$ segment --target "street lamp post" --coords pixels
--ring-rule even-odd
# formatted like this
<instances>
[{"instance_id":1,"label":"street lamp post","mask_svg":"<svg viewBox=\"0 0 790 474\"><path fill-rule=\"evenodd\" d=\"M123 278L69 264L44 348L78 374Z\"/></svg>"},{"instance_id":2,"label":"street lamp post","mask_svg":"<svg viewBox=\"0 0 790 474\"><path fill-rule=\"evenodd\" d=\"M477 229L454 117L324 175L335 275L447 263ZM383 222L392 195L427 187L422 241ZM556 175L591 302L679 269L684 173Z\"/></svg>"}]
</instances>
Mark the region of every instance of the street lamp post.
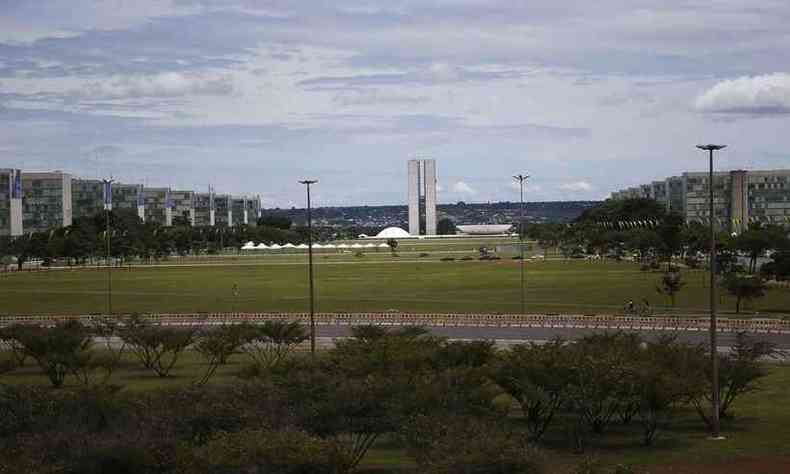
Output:
<instances>
[{"instance_id":1,"label":"street lamp post","mask_svg":"<svg viewBox=\"0 0 790 474\"><path fill-rule=\"evenodd\" d=\"M716 286L715 282L716 274L716 239L714 223L713 156L714 151L723 149L727 145L719 145L709 144L707 145L697 145L698 148L709 152L709 213L710 237L710 262L709 266L710 274L710 286L709 290L710 302L710 342L712 378L712 439L723 439L720 435L720 428L719 409L720 405L719 384L719 374L717 344Z\"/></svg>"},{"instance_id":2,"label":"street lamp post","mask_svg":"<svg viewBox=\"0 0 790 474\"><path fill-rule=\"evenodd\" d=\"M107 305L108 315L112 315L112 290L111 265L110 261L111 255L111 237L110 214L112 207L112 184L114 180L111 178L102 180L103 184L104 204L106 223L105 235L106 245L107 282Z\"/></svg>"},{"instance_id":3,"label":"street lamp post","mask_svg":"<svg viewBox=\"0 0 790 474\"><path fill-rule=\"evenodd\" d=\"M524 276L524 244L523 239L524 231L524 227L523 223L524 219L524 182L531 176L519 174L512 177L519 182L520 192L520 209L519 232L520 264L520 290L521 294L520 307L522 316L525 312Z\"/></svg>"},{"instance_id":4,"label":"street lamp post","mask_svg":"<svg viewBox=\"0 0 790 474\"><path fill-rule=\"evenodd\" d=\"M302 180L298 183L306 185L307 199L307 212L308 234L308 256L309 278L310 315L310 341L311 355L315 357L316 343L315 325L314 312L314 287L313 264L312 222L311 213L311 203L310 186L317 183L317 180Z\"/></svg>"}]
</instances>

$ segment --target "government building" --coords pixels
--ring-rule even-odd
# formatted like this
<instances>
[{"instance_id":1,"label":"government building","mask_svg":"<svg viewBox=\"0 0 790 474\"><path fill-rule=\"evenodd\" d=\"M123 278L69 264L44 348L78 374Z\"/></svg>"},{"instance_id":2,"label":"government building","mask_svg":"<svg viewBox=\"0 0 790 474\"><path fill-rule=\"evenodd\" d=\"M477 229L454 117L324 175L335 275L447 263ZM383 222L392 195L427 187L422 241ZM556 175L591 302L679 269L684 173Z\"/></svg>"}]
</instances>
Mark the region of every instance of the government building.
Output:
<instances>
[{"instance_id":1,"label":"government building","mask_svg":"<svg viewBox=\"0 0 790 474\"><path fill-rule=\"evenodd\" d=\"M190 190L173 190L167 187L148 188L140 184L128 184L113 182L110 187L111 198L105 202L105 188L102 180L78 178L62 171L42 172L28 172L20 169L0 168L0 236L18 236L33 232L43 232L54 228L70 226L75 219L93 216L104 211L106 202L114 209L132 209L142 221L156 223L162 226L182 225L201 226L227 226L256 225L261 213L260 196L234 195L228 194L216 195L212 189L207 193L200 193Z\"/></svg>"},{"instance_id":2,"label":"government building","mask_svg":"<svg viewBox=\"0 0 790 474\"><path fill-rule=\"evenodd\" d=\"M714 222L730 231L739 233L748 228L748 224L758 222L790 226L790 170L735 170L713 173L713 184ZM687 222L706 222L709 218L709 172L685 172L679 176L675 176L612 193L611 199L617 200L633 198L650 198L664 204L668 210L676 212L684 216Z\"/></svg>"}]
</instances>

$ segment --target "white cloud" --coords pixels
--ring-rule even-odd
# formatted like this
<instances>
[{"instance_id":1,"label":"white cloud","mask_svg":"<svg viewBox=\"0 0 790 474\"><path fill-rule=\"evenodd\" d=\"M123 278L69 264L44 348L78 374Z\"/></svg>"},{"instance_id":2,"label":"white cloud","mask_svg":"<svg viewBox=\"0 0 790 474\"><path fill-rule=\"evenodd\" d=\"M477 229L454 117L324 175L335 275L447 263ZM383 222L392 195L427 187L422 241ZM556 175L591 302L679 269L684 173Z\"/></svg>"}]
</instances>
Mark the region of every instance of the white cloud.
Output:
<instances>
[{"instance_id":1,"label":"white cloud","mask_svg":"<svg viewBox=\"0 0 790 474\"><path fill-rule=\"evenodd\" d=\"M197 76L191 77L182 73L172 72L168 72L153 75L125 77L119 76L100 82L91 82L75 93L80 96L87 98L120 99L146 97L179 97L191 95L230 95L234 90L234 84L232 78L227 75L213 77Z\"/></svg>"},{"instance_id":2,"label":"white cloud","mask_svg":"<svg viewBox=\"0 0 790 474\"><path fill-rule=\"evenodd\" d=\"M593 186L589 183L585 181L578 181L576 182L568 183L560 185L559 188L564 191L579 192L585 192L593 190Z\"/></svg>"},{"instance_id":3,"label":"white cloud","mask_svg":"<svg viewBox=\"0 0 790 474\"><path fill-rule=\"evenodd\" d=\"M478 191L466 183L462 181L458 181L453 185L452 190L454 192L463 194L476 195Z\"/></svg>"},{"instance_id":4,"label":"white cloud","mask_svg":"<svg viewBox=\"0 0 790 474\"><path fill-rule=\"evenodd\" d=\"M524 192L527 193L532 192L537 193L541 193L543 190L543 186L535 184L531 184L527 182L524 186ZM510 188L516 191L520 191L520 183L514 181L509 184Z\"/></svg>"},{"instance_id":5,"label":"white cloud","mask_svg":"<svg viewBox=\"0 0 790 474\"><path fill-rule=\"evenodd\" d=\"M773 74L750 77L745 77L720 82L699 96L696 100L695 105L697 109L704 112L766 114L790 113L790 73L775 73Z\"/></svg>"}]
</instances>

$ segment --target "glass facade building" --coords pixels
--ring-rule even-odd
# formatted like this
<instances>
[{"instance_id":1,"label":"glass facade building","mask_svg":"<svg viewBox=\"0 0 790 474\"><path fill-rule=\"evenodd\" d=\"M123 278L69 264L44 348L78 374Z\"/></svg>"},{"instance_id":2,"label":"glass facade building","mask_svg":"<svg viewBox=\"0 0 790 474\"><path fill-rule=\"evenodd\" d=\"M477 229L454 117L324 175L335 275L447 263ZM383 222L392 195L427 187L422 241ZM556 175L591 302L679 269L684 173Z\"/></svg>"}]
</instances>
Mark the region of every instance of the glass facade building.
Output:
<instances>
[{"instance_id":1,"label":"glass facade building","mask_svg":"<svg viewBox=\"0 0 790 474\"><path fill-rule=\"evenodd\" d=\"M0 236L39 232L72 225L73 219L93 216L105 210L105 184L102 180L74 178L69 174L60 171L24 173L17 169L0 168ZM174 190L164 187L145 187L140 184L127 184L113 182L111 186L111 199L108 203L114 211L125 209L133 210L142 221L168 226L178 223L196 226L225 226L256 225L261 213L260 197L239 196L233 197L228 194L216 195L211 187L209 193L199 193L189 190Z\"/></svg>"},{"instance_id":2,"label":"glass facade building","mask_svg":"<svg viewBox=\"0 0 790 474\"><path fill-rule=\"evenodd\" d=\"M214 226L215 222L215 206L214 195L211 191L207 193L195 193L195 226L201 227L210 226Z\"/></svg>"},{"instance_id":3,"label":"glass facade building","mask_svg":"<svg viewBox=\"0 0 790 474\"><path fill-rule=\"evenodd\" d=\"M713 219L716 224L733 232L740 232L746 229L750 223L760 222L770 224L790 226L790 170L772 170L756 171L735 170L713 173ZM662 181L653 182L647 196L644 192L645 186L635 187L612 193L611 199L625 199L638 197L648 197L664 203L670 209L683 215L687 221L708 222L711 216L709 206L710 177L708 172L686 172L679 176L674 176L666 179L663 186L657 184Z\"/></svg>"},{"instance_id":4,"label":"glass facade building","mask_svg":"<svg viewBox=\"0 0 790 474\"><path fill-rule=\"evenodd\" d=\"M162 226L172 226L172 203L170 199L170 192L169 188L151 188L143 187L143 198L145 218L145 222L149 222L158 224Z\"/></svg>"},{"instance_id":5,"label":"glass facade building","mask_svg":"<svg viewBox=\"0 0 790 474\"><path fill-rule=\"evenodd\" d=\"M172 206L172 215L174 220L178 220L180 224L195 225L195 215L196 195L193 191L179 190L170 190L170 198Z\"/></svg>"},{"instance_id":6,"label":"glass facade building","mask_svg":"<svg viewBox=\"0 0 790 474\"><path fill-rule=\"evenodd\" d=\"M70 175L59 171L53 172L22 173L22 188L23 228L24 232L39 232L46 231L52 228L70 226L72 222L72 195L71 186L72 180Z\"/></svg>"},{"instance_id":7,"label":"glass facade building","mask_svg":"<svg viewBox=\"0 0 790 474\"><path fill-rule=\"evenodd\" d=\"M230 195L214 195L215 213L215 225L220 227L231 226L233 221L232 210L232 199Z\"/></svg>"}]
</instances>

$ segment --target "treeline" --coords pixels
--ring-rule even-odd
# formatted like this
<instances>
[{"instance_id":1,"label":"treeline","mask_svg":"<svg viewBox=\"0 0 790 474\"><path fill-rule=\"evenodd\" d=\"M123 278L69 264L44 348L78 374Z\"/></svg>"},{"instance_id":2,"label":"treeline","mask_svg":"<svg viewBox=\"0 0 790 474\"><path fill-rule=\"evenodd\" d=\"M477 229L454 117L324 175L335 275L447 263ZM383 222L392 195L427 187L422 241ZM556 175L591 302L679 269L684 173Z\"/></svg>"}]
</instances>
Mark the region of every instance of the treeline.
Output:
<instances>
[{"instance_id":1,"label":"treeline","mask_svg":"<svg viewBox=\"0 0 790 474\"><path fill-rule=\"evenodd\" d=\"M699 222L686 223L681 215L666 210L662 204L650 199L630 199L617 201L609 200L596 207L586 211L571 224L531 224L524 229L526 236L537 241L543 249L556 249L567 257L590 255L620 259L627 255L636 255L638 261L658 268L659 264L666 264L668 270L672 270L672 263L679 263L695 269L703 264L711 246L709 225ZM723 229L716 233L717 249L717 274L754 274L758 272L757 260L769 250L773 250L773 262L763 267L763 276L780 280L790 279L790 242L787 229L780 226L754 223L747 230L735 236ZM742 266L738 264L738 255L748 256L748 265Z\"/></svg>"},{"instance_id":2,"label":"treeline","mask_svg":"<svg viewBox=\"0 0 790 474\"><path fill-rule=\"evenodd\" d=\"M123 262L135 259L146 261L163 259L173 255L215 254L232 249L238 250L247 241L267 244L302 243L307 241L307 228L293 226L290 219L280 216L264 216L260 218L257 226L218 227L192 227L184 217L174 217L174 225L169 227L140 220L136 212L128 208L110 211L110 256ZM71 226L33 233L13 238L0 236L0 268L14 263L21 269L24 263L32 259L41 259L46 266L58 258L64 260L67 265L78 265L105 258L107 247L107 225L106 214L102 212L94 216L76 219ZM369 229L342 229L315 227L313 231L315 241L355 237L360 233Z\"/></svg>"},{"instance_id":3,"label":"treeline","mask_svg":"<svg viewBox=\"0 0 790 474\"><path fill-rule=\"evenodd\" d=\"M380 439L400 447L425 473L446 474L463 472L548 473L541 445L550 434L554 448L562 438L570 452L583 452L591 440L605 437L615 425L633 425L634 443L650 447L681 410L698 412L701 432L710 423L710 352L668 336L647 340L638 335L617 332L589 336L574 342L558 340L497 350L490 341L456 342L437 337L416 326L390 330L375 326L353 327L351 337L337 342L334 348L314 356L294 354L293 348L306 337L301 325L276 321L262 326L224 326L200 330L156 326L139 317L117 325L101 321L88 328L73 321L53 328L13 327L3 332L5 371L33 361L57 388L0 386L0 472L271 473L348 473L354 471ZM759 360L774 353L774 347L740 334L731 352L720 357L721 418L728 419L742 394L754 391L767 372ZM189 387L138 392L110 385L106 374L127 350L141 366L167 378L184 350L194 350L204 356L206 372ZM236 383L207 384L216 365L243 360ZM118 335L120 343L101 347L110 335ZM615 472L584 465L585 473ZM63 376L75 382L65 388ZM634 472L622 466L619 473Z\"/></svg>"}]
</instances>

